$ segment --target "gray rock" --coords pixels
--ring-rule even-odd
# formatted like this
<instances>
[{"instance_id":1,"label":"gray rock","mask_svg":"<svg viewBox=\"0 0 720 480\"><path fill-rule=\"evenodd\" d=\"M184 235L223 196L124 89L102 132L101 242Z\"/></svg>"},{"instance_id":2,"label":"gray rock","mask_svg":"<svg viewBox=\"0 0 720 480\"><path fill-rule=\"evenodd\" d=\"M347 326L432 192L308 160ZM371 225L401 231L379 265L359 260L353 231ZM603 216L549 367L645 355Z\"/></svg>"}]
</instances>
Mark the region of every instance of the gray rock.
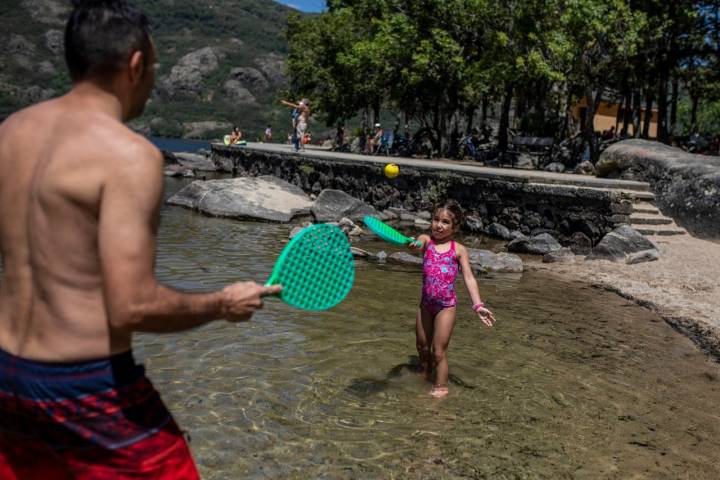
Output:
<instances>
[{"instance_id":1,"label":"gray rock","mask_svg":"<svg viewBox=\"0 0 720 480\"><path fill-rule=\"evenodd\" d=\"M590 175L596 175L596 169L594 165L589 161L583 161L574 168L573 172L577 174Z\"/></svg>"},{"instance_id":2,"label":"gray rock","mask_svg":"<svg viewBox=\"0 0 720 480\"><path fill-rule=\"evenodd\" d=\"M422 266L423 264L423 258L408 253L402 252L395 252L388 257L388 262L399 264L409 265Z\"/></svg>"},{"instance_id":3,"label":"gray rock","mask_svg":"<svg viewBox=\"0 0 720 480\"><path fill-rule=\"evenodd\" d=\"M630 265L635 264L659 260L660 256L658 250L654 249L651 249L629 254L626 258L625 262Z\"/></svg>"},{"instance_id":4,"label":"gray rock","mask_svg":"<svg viewBox=\"0 0 720 480\"><path fill-rule=\"evenodd\" d=\"M249 67L239 67L231 70L230 74L233 79L240 82L244 87L257 91L264 92L270 88L270 84L261 71L257 69Z\"/></svg>"},{"instance_id":5,"label":"gray rock","mask_svg":"<svg viewBox=\"0 0 720 480\"><path fill-rule=\"evenodd\" d=\"M337 190L326 189L321 192L311 207L311 211L317 222L326 222L337 221L343 217L347 217L354 221L361 221L365 215L376 215L377 211L371 206L351 196L344 192Z\"/></svg>"},{"instance_id":6,"label":"gray rock","mask_svg":"<svg viewBox=\"0 0 720 480\"><path fill-rule=\"evenodd\" d=\"M211 159L203 155L184 152L174 154L178 164L187 168L199 171L216 171L217 169Z\"/></svg>"},{"instance_id":7,"label":"gray rock","mask_svg":"<svg viewBox=\"0 0 720 480\"><path fill-rule=\"evenodd\" d=\"M43 75L48 76L53 76L57 74L57 71L54 65L48 60L44 60L37 64L37 72Z\"/></svg>"},{"instance_id":8,"label":"gray rock","mask_svg":"<svg viewBox=\"0 0 720 480\"><path fill-rule=\"evenodd\" d=\"M36 48L34 44L27 40L24 36L16 34L11 34L9 40L6 41L4 50L5 50L4 54L19 55L26 55L35 53Z\"/></svg>"},{"instance_id":9,"label":"gray rock","mask_svg":"<svg viewBox=\"0 0 720 480\"><path fill-rule=\"evenodd\" d=\"M397 214L391 210L389 209L384 211L380 214L379 218L384 221L395 220L399 218Z\"/></svg>"},{"instance_id":10,"label":"gray rock","mask_svg":"<svg viewBox=\"0 0 720 480\"><path fill-rule=\"evenodd\" d=\"M571 245L570 247L575 255L587 255L591 252L592 248L592 241L588 236L581 232L575 232L570 236Z\"/></svg>"},{"instance_id":11,"label":"gray rock","mask_svg":"<svg viewBox=\"0 0 720 480\"><path fill-rule=\"evenodd\" d=\"M287 78L284 73L286 69L285 66L285 60L283 56L272 53L255 59L255 63L270 81L277 86L287 84Z\"/></svg>"},{"instance_id":12,"label":"gray rock","mask_svg":"<svg viewBox=\"0 0 720 480\"><path fill-rule=\"evenodd\" d=\"M312 204L308 196L298 187L275 177L262 176L260 177L239 177L235 178L193 182L168 199L167 204L182 206L199 210L210 215L242 219L249 218L278 222L289 222L295 215L306 214Z\"/></svg>"},{"instance_id":13,"label":"gray rock","mask_svg":"<svg viewBox=\"0 0 720 480\"><path fill-rule=\"evenodd\" d=\"M560 250L562 247L554 237L547 233L542 233L542 234L532 237L519 238L511 241L507 246L509 252L534 254L539 255L544 255L550 252Z\"/></svg>"},{"instance_id":14,"label":"gray rock","mask_svg":"<svg viewBox=\"0 0 720 480\"><path fill-rule=\"evenodd\" d=\"M512 237L509 229L503 225L497 223L493 223L488 226L487 231L488 235L506 240L510 240Z\"/></svg>"},{"instance_id":15,"label":"gray rock","mask_svg":"<svg viewBox=\"0 0 720 480\"><path fill-rule=\"evenodd\" d=\"M565 165L563 163L557 162L551 162L551 163L547 165L544 169L546 171L558 173L562 173L565 169Z\"/></svg>"},{"instance_id":16,"label":"gray rock","mask_svg":"<svg viewBox=\"0 0 720 480\"><path fill-rule=\"evenodd\" d=\"M426 211L421 211L416 213L418 218L430 221L432 220L432 215L430 212Z\"/></svg>"},{"instance_id":17,"label":"gray rock","mask_svg":"<svg viewBox=\"0 0 720 480\"><path fill-rule=\"evenodd\" d=\"M351 251L355 259L356 258L367 258L371 255L370 254L369 252L356 247L351 247Z\"/></svg>"},{"instance_id":18,"label":"gray rock","mask_svg":"<svg viewBox=\"0 0 720 480\"><path fill-rule=\"evenodd\" d=\"M161 92L170 97L179 96L197 96L201 91L203 87L203 81L205 77L219 68L219 59L217 54L212 47L206 47L201 49L193 51L182 57L176 65L172 67L170 74L161 80Z\"/></svg>"},{"instance_id":19,"label":"gray rock","mask_svg":"<svg viewBox=\"0 0 720 480\"><path fill-rule=\"evenodd\" d=\"M227 80L223 87L223 92L225 96L237 103L242 104L255 104L257 103L256 99L250 91L242 85L241 81L235 80Z\"/></svg>"},{"instance_id":20,"label":"gray rock","mask_svg":"<svg viewBox=\"0 0 720 480\"><path fill-rule=\"evenodd\" d=\"M467 248L470 263L473 270L477 271L503 273L522 273L524 268L522 261L517 255L505 253L505 252L496 253L486 250Z\"/></svg>"},{"instance_id":21,"label":"gray rock","mask_svg":"<svg viewBox=\"0 0 720 480\"><path fill-rule=\"evenodd\" d=\"M177 164L170 164L165 167L164 172L164 176L175 177L181 177L185 176L185 173L188 169Z\"/></svg>"},{"instance_id":22,"label":"gray rock","mask_svg":"<svg viewBox=\"0 0 720 480\"><path fill-rule=\"evenodd\" d=\"M414 224L417 228L424 229L429 229L431 226L431 222L427 220L420 218L416 218L414 222Z\"/></svg>"},{"instance_id":23,"label":"gray rock","mask_svg":"<svg viewBox=\"0 0 720 480\"><path fill-rule=\"evenodd\" d=\"M59 30L52 29L47 31L43 34L44 42L45 47L53 54L59 56L64 54L64 33Z\"/></svg>"},{"instance_id":24,"label":"gray rock","mask_svg":"<svg viewBox=\"0 0 720 480\"><path fill-rule=\"evenodd\" d=\"M474 233L478 233L483 231L484 225L482 219L479 217L470 215L465 218L464 227L467 231Z\"/></svg>"},{"instance_id":25,"label":"gray rock","mask_svg":"<svg viewBox=\"0 0 720 480\"><path fill-rule=\"evenodd\" d=\"M548 253L543 256L543 263L564 263L574 261L575 256L573 252L570 248L564 247L559 250L553 251Z\"/></svg>"},{"instance_id":26,"label":"gray rock","mask_svg":"<svg viewBox=\"0 0 720 480\"><path fill-rule=\"evenodd\" d=\"M649 240L629 225L622 225L605 235L599 243L595 246L590 254L585 259L592 260L602 259L614 261L624 260L628 254L639 252L645 250L656 249L655 245Z\"/></svg>"},{"instance_id":27,"label":"gray rock","mask_svg":"<svg viewBox=\"0 0 720 480\"><path fill-rule=\"evenodd\" d=\"M385 263L387 260L387 253L384 251L380 251L375 254L371 254L368 258L370 260L376 261L379 263Z\"/></svg>"},{"instance_id":28,"label":"gray rock","mask_svg":"<svg viewBox=\"0 0 720 480\"><path fill-rule=\"evenodd\" d=\"M60 0L21 0L23 6L32 18L36 21L40 23L59 26L64 26L69 15L72 2Z\"/></svg>"},{"instance_id":29,"label":"gray rock","mask_svg":"<svg viewBox=\"0 0 720 480\"><path fill-rule=\"evenodd\" d=\"M29 86L31 87L21 89L18 93L19 97L26 103L35 103L47 100L52 98L56 96L56 91L51 89L46 89L36 85Z\"/></svg>"}]
</instances>

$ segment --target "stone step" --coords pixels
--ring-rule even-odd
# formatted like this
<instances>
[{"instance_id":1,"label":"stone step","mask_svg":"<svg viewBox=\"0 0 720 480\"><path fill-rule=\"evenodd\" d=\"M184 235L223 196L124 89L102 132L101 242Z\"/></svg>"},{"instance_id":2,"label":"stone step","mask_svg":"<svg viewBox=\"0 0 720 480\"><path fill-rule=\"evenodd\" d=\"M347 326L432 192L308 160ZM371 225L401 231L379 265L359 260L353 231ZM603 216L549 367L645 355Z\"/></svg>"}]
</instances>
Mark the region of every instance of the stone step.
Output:
<instances>
[{"instance_id":1,"label":"stone step","mask_svg":"<svg viewBox=\"0 0 720 480\"><path fill-rule=\"evenodd\" d=\"M636 228L637 231L642 234L648 236L661 236L682 235L686 235L687 231L680 227L661 227L645 226Z\"/></svg>"},{"instance_id":2,"label":"stone step","mask_svg":"<svg viewBox=\"0 0 720 480\"><path fill-rule=\"evenodd\" d=\"M632 195L633 199L636 204L649 203L654 202L655 196L653 192L647 191L632 191Z\"/></svg>"},{"instance_id":3,"label":"stone step","mask_svg":"<svg viewBox=\"0 0 720 480\"><path fill-rule=\"evenodd\" d=\"M634 204L633 207L633 213L646 214L660 214L660 211L655 207L650 204L646 204L647 206L638 206L638 204ZM643 201L643 205L645 205L645 201L644 203Z\"/></svg>"},{"instance_id":4,"label":"stone step","mask_svg":"<svg viewBox=\"0 0 720 480\"><path fill-rule=\"evenodd\" d=\"M675 222L670 218L660 215L638 214L634 213L629 216L629 223L632 225L670 225Z\"/></svg>"}]
</instances>

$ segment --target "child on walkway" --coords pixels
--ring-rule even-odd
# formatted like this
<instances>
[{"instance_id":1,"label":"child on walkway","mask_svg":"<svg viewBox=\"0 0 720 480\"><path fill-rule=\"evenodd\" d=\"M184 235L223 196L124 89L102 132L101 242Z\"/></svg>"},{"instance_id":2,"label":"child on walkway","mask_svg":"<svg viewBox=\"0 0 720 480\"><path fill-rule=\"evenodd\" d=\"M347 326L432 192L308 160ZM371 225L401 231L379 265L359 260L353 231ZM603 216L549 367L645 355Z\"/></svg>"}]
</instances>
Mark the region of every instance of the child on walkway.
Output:
<instances>
[{"instance_id":1,"label":"child on walkway","mask_svg":"<svg viewBox=\"0 0 720 480\"><path fill-rule=\"evenodd\" d=\"M424 255L422 296L416 319L416 346L426 378L432 379L433 365L435 372L434 385L430 393L434 397L445 397L448 393L448 369L447 350L455 321L457 299L454 285L459 268L473 304L472 308L485 325L492 326L495 319L491 311L486 308L480 298L477 282L471 269L467 249L453 240L453 236L458 230L462 222L463 212L459 204L451 199L437 204L433 210L431 229L431 235L420 235L410 249L421 251Z\"/></svg>"}]
</instances>

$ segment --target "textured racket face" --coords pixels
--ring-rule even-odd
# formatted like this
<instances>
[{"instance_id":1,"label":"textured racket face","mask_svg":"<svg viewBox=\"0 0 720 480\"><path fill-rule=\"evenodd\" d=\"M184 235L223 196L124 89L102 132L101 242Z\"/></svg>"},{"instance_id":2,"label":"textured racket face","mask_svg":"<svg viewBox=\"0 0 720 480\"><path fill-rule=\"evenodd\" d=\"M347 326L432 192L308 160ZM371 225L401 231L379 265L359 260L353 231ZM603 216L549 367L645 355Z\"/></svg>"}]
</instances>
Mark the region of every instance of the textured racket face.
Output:
<instances>
[{"instance_id":1,"label":"textured racket face","mask_svg":"<svg viewBox=\"0 0 720 480\"><path fill-rule=\"evenodd\" d=\"M279 295L282 300L295 307L306 310L326 310L340 303L347 295L351 289L355 276L354 260L347 237L336 225L319 224L307 227L299 233L286 245L276 263L270 278L265 285L283 285L283 290Z\"/></svg>"},{"instance_id":2,"label":"textured racket face","mask_svg":"<svg viewBox=\"0 0 720 480\"><path fill-rule=\"evenodd\" d=\"M410 243L412 239L402 234L393 228L374 217L370 216L364 216L363 221L370 230L384 240L399 245L404 245Z\"/></svg>"}]
</instances>

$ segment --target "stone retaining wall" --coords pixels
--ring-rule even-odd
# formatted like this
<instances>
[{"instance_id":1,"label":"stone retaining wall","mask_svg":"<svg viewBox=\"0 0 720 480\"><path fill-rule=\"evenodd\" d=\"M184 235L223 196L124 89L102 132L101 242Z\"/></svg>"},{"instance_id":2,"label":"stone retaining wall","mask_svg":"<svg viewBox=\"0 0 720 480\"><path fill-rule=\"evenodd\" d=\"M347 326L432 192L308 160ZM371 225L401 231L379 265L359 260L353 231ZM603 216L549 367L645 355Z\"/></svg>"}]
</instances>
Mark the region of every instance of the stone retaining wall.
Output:
<instances>
[{"instance_id":1,"label":"stone retaining wall","mask_svg":"<svg viewBox=\"0 0 720 480\"><path fill-rule=\"evenodd\" d=\"M384 176L381 165L374 163L361 163L341 158L332 159L312 157L311 151L299 156L291 152L276 153L261 150L230 148L213 144L212 159L219 168L238 176L272 175L293 183L309 193L317 194L324 189L341 190L372 205L380 211L390 207L399 207L414 211L429 210L433 203L442 198L453 198L461 203L469 218L464 227L470 231L487 233L490 225L496 223L527 235L549 232L564 244L571 244L573 235L580 231L589 238L593 245L618 224L626 222L632 210L632 201L623 192L563 185L530 183L524 178L510 179L482 172L470 173L439 169L435 167L403 167L400 177L390 180Z\"/></svg>"}]
</instances>

